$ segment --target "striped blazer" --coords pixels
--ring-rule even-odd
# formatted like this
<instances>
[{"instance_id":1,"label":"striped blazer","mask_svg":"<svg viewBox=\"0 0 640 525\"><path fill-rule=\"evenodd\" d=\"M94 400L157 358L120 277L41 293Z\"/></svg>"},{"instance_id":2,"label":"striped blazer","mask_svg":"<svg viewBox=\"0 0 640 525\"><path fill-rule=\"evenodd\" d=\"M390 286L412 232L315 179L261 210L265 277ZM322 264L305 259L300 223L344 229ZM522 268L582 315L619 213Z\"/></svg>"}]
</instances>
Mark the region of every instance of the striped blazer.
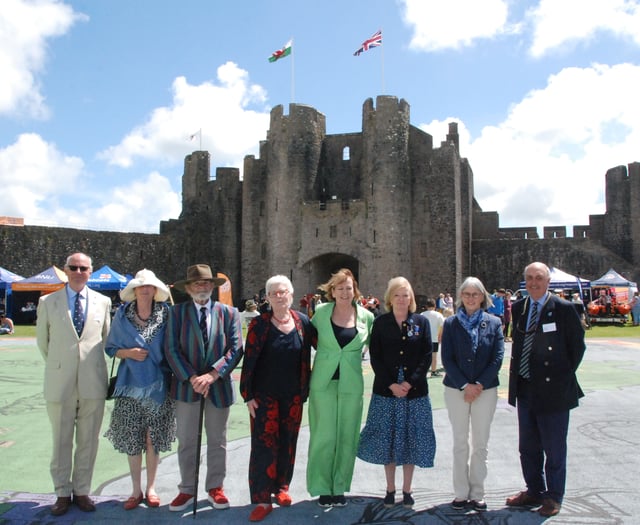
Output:
<instances>
[{"instance_id":1,"label":"striped blazer","mask_svg":"<svg viewBox=\"0 0 640 525\"><path fill-rule=\"evenodd\" d=\"M174 399L186 402L194 402L200 400L200 395L195 393L189 381L190 376L202 374L214 369L220 374L219 379L212 384L209 390L209 396L214 405L219 408L226 408L235 402L235 393L231 376L233 370L238 364L243 354L240 316L237 309L219 302L212 302L211 319L211 330L208 347L205 349L199 325L199 315L192 300L171 307L165 337L164 352L173 374L170 393Z\"/></svg>"}]
</instances>

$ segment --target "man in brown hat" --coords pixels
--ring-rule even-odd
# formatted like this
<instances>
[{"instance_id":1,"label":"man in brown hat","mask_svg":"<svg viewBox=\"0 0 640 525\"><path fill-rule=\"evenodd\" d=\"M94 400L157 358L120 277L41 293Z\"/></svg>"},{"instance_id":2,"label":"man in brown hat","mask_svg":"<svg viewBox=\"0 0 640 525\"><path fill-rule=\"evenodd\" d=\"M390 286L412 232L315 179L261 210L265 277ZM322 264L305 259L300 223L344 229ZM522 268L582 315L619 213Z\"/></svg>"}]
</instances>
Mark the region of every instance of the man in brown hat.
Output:
<instances>
[{"instance_id":1,"label":"man in brown hat","mask_svg":"<svg viewBox=\"0 0 640 525\"><path fill-rule=\"evenodd\" d=\"M231 374L242 356L242 341L240 317L237 309L211 299L214 288L224 283L225 279L214 277L209 266L202 263L188 267L186 279L173 284L175 288L186 292L192 299L171 308L165 339L165 354L174 375L171 390L176 402L177 436L179 441L178 456L181 479L179 493L169 506L170 511L182 511L194 504L194 496L197 500L195 477L196 463L200 457L197 447L201 396L205 396L204 409L204 426L207 438L207 462L206 487L209 501L215 509L225 509L230 506L223 489L223 482L226 472L226 431L230 405L236 400Z\"/></svg>"}]
</instances>

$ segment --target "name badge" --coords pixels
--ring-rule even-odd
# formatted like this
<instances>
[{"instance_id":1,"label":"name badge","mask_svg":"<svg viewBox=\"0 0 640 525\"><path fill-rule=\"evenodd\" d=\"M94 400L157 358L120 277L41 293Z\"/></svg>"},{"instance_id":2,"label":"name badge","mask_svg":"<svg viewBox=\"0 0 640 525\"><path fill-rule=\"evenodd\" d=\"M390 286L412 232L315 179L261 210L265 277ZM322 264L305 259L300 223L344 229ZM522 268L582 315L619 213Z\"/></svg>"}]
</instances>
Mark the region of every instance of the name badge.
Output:
<instances>
[{"instance_id":1,"label":"name badge","mask_svg":"<svg viewBox=\"0 0 640 525\"><path fill-rule=\"evenodd\" d=\"M543 332L555 332L556 330L556 323L554 322L550 323L547 323L542 325Z\"/></svg>"}]
</instances>

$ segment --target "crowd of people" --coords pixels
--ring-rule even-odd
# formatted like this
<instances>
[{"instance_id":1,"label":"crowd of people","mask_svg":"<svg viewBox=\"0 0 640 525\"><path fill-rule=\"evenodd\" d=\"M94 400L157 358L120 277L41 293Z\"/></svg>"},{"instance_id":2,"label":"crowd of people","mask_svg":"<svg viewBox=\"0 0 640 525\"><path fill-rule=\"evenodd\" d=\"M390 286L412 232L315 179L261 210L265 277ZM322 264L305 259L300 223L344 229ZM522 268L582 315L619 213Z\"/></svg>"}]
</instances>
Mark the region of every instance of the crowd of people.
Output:
<instances>
[{"instance_id":1,"label":"crowd of people","mask_svg":"<svg viewBox=\"0 0 640 525\"><path fill-rule=\"evenodd\" d=\"M536 507L543 518L559 513L565 491L568 415L583 394L575 376L584 352L584 331L573 305L549 293L550 271L544 263L532 263L523 270L529 298L513 303L503 289L490 295L479 278L467 277L458 289L455 304L450 294L428 300L420 313L411 283L400 275L389 280L382 303L370 296L364 300L352 271L340 268L306 302L303 309L293 308L294 288L285 275L274 275L265 282L264 301L247 300L243 312L213 299L214 289L224 283L205 263L188 266L185 279L173 284L190 298L173 306L168 288L148 269L140 270L120 293L122 301L112 320L110 299L86 287L92 268L91 258L82 252L68 256L64 269L69 281L65 288L39 299L36 342L45 362L44 393L54 441L50 469L56 497L51 515L63 516L73 504L86 513L97 510L89 494L107 393L108 371L104 355L119 362L110 423L105 435L117 451L127 455L132 491L123 504L125 510L162 505L154 486L160 454L177 440L179 491L167 508L178 513L197 506L202 432L207 440L205 488L208 500L215 509L229 509L230 501L225 493L227 430L230 406L236 401L232 373L243 357L239 390L247 408L251 439L247 487L254 506L247 519L262 522L275 508L291 506L290 489L304 404L308 403L310 437L306 470L306 489L322 508L347 506L356 459L383 466L386 483L383 506L412 508L414 468L433 468L437 445L427 378L440 376L436 354L440 354L444 371L444 398L453 434L453 509L486 512L485 487L488 447L506 335L511 332L513 343L509 379L509 403L517 407L521 466L526 489L507 499L506 505ZM362 427L364 388L362 354L368 348L374 377L366 422ZM396 498L396 471L401 470L401 499ZM146 483L142 479L143 458L146 466Z\"/></svg>"}]
</instances>

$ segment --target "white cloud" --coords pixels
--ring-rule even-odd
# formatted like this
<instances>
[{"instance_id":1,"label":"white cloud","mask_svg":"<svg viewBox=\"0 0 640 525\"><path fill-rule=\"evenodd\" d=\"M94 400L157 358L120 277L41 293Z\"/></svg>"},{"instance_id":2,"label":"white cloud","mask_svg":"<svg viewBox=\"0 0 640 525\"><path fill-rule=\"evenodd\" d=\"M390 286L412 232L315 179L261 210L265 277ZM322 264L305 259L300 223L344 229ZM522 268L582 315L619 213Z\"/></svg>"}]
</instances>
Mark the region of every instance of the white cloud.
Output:
<instances>
[{"instance_id":1,"label":"white cloud","mask_svg":"<svg viewBox=\"0 0 640 525\"><path fill-rule=\"evenodd\" d=\"M596 64L589 68L567 68L549 78L545 88L533 91L513 107L505 120L497 125L484 127L479 137L471 139L463 123L459 124L461 155L468 158L474 173L475 195L484 211L499 211L501 227L588 224L588 215L604 213L604 195L605 173L609 168L637 161L640 138L640 107L636 104L640 83L640 66L625 64L606 66ZM435 121L420 127L434 136L436 144L446 128L446 121Z\"/></svg>"},{"instance_id":2,"label":"white cloud","mask_svg":"<svg viewBox=\"0 0 640 525\"><path fill-rule=\"evenodd\" d=\"M228 62L217 68L218 83L206 82L198 86L190 85L184 77L177 77L173 83L173 100L171 106L155 109L145 123L131 131L119 144L111 147L101 153L100 157L114 165L129 167L138 158L160 160L172 164L181 161L186 153L194 149L194 143L188 140L190 135L202 128L202 148L210 152L217 165L241 166L245 155L256 151L260 140L264 140L269 124L269 111L264 106L266 95L262 87L249 82L248 73L232 62ZM251 109L252 106L259 106L260 110Z\"/></svg>"},{"instance_id":3,"label":"white cloud","mask_svg":"<svg viewBox=\"0 0 640 525\"><path fill-rule=\"evenodd\" d=\"M554 49L566 46L591 39L599 32L609 32L640 44L640 4L634 0L541 0L536 7L528 11L527 15L533 26L533 41L530 53L535 57L539 57Z\"/></svg>"},{"instance_id":4,"label":"white cloud","mask_svg":"<svg viewBox=\"0 0 640 525\"><path fill-rule=\"evenodd\" d=\"M0 90L0 114L17 115L25 114L37 118L47 118L48 112L37 76L44 70L48 40L66 33L76 21L85 20L85 16L74 12L71 7L56 0L2 0L2 7L0 11Z\"/></svg>"},{"instance_id":5,"label":"white cloud","mask_svg":"<svg viewBox=\"0 0 640 525\"><path fill-rule=\"evenodd\" d=\"M80 158L63 155L54 145L46 143L38 134L21 134L15 143L0 150L0 185L3 189L2 198L4 215L40 220L44 219L49 214L45 209L50 203L76 185L84 166Z\"/></svg>"},{"instance_id":6,"label":"white cloud","mask_svg":"<svg viewBox=\"0 0 640 525\"><path fill-rule=\"evenodd\" d=\"M434 51L449 48L457 49L472 45L478 39L493 38L504 33L510 33L518 30L517 26L510 26L507 21L508 13L508 0L450 0L446 1L430 0L403 0L404 6L403 16L405 23L415 28L410 43L412 49L427 51Z\"/></svg>"},{"instance_id":7,"label":"white cloud","mask_svg":"<svg viewBox=\"0 0 640 525\"><path fill-rule=\"evenodd\" d=\"M137 180L126 186L115 187L106 192L102 197L101 201L107 203L96 207L86 207L83 213L84 219L91 216L93 227L98 227L102 230L158 232L159 221L178 217L181 211L181 195L173 191L169 180L165 177L156 172L152 172L145 179Z\"/></svg>"},{"instance_id":8,"label":"white cloud","mask_svg":"<svg viewBox=\"0 0 640 525\"><path fill-rule=\"evenodd\" d=\"M101 185L86 171L84 162L79 158L63 154L52 144L48 143L36 134L22 134L13 145L0 150L0 185L3 189L2 200L2 215L24 218L27 224L97 229L101 230L157 232L160 220L178 217L181 210L180 194L172 190L170 181L156 172L151 173L145 178L121 186Z\"/></svg>"}]
</instances>

